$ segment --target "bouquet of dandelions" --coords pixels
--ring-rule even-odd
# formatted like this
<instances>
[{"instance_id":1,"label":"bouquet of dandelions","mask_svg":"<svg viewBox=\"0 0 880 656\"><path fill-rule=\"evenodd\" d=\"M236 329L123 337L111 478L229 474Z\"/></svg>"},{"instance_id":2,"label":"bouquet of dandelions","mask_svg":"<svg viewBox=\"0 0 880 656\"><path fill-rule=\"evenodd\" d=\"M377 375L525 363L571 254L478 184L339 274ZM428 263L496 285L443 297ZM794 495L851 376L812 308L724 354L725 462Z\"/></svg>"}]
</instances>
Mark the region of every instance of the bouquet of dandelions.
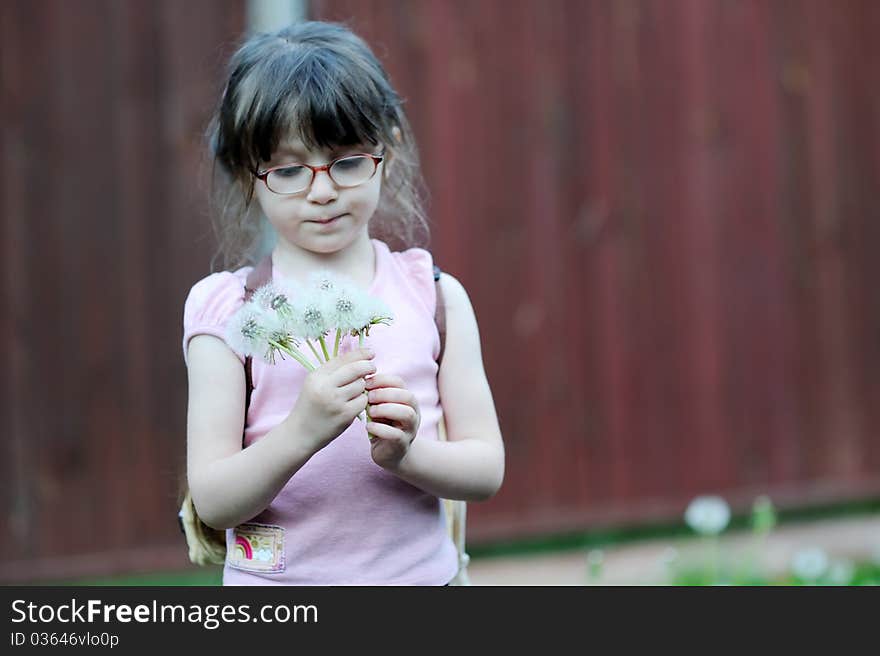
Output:
<instances>
[{"instance_id":1,"label":"bouquet of dandelions","mask_svg":"<svg viewBox=\"0 0 880 656\"><path fill-rule=\"evenodd\" d=\"M289 356L310 372L337 355L345 339L357 337L359 348L363 346L372 326L379 324L390 325L393 320L392 312L381 300L364 292L351 281L342 276L323 271L312 274L306 288L281 287L271 282L256 290L251 297L231 318L227 326L226 337L230 346L243 356L258 356L273 365L278 357ZM314 363L307 355L306 347L314 359Z\"/></svg>"}]
</instances>

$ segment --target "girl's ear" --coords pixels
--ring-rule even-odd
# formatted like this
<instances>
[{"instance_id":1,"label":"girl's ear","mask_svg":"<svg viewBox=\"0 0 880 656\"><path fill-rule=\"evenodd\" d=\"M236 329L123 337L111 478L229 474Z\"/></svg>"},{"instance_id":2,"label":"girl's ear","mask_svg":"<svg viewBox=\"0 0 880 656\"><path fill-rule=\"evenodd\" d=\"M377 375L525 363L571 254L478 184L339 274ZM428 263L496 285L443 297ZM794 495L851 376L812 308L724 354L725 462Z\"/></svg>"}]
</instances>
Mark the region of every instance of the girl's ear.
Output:
<instances>
[{"instance_id":1,"label":"girl's ear","mask_svg":"<svg viewBox=\"0 0 880 656\"><path fill-rule=\"evenodd\" d=\"M402 133L399 126L394 126L391 131L394 138L397 144L402 144Z\"/></svg>"}]
</instances>

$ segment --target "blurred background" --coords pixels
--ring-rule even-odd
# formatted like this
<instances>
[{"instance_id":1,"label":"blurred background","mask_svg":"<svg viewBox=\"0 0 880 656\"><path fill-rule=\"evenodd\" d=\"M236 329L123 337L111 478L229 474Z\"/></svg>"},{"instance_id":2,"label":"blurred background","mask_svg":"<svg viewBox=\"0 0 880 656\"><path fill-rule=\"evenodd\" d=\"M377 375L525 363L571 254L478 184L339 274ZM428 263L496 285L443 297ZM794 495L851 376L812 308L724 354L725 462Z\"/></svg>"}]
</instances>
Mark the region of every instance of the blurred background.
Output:
<instances>
[{"instance_id":1,"label":"blurred background","mask_svg":"<svg viewBox=\"0 0 880 656\"><path fill-rule=\"evenodd\" d=\"M696 495L720 495L740 519L763 494L783 513L859 508L866 527L880 517L880 301L871 277L880 243L880 3L873 0L278 0L4 0L0 5L0 198L4 271L2 339L7 346L0 402L4 419L0 583L59 581L197 569L189 565L176 514L185 454L186 373L181 351L183 301L193 283L208 274L215 245L209 222L203 134L219 96L226 60L244 35L305 18L344 21L371 44L403 97L418 140L428 187L434 258L467 287L480 324L484 359L505 438L508 470L503 488L490 502L468 505L468 541L475 558L505 544L583 544L578 536L681 525L684 508ZM876 531L853 536L866 550L880 544Z\"/></svg>"}]
</instances>

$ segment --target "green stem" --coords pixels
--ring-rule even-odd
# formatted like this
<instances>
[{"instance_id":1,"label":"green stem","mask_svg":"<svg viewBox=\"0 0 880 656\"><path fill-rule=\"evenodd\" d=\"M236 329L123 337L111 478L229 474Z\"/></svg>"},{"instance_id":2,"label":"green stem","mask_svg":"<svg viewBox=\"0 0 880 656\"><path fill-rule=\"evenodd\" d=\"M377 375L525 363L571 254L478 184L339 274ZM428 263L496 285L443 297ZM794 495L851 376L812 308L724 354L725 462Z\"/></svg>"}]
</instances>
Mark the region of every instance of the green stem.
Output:
<instances>
[{"instance_id":1,"label":"green stem","mask_svg":"<svg viewBox=\"0 0 880 656\"><path fill-rule=\"evenodd\" d=\"M364 342L364 335L363 331L358 331L358 338L359 348L363 348ZM372 420L368 411L367 406L364 411L366 418L365 423L372 421ZM368 395L368 393L365 389L364 394ZM368 431L368 437L372 437L371 436Z\"/></svg>"},{"instance_id":2,"label":"green stem","mask_svg":"<svg viewBox=\"0 0 880 656\"><path fill-rule=\"evenodd\" d=\"M315 365L308 361L304 354L297 350L293 349L288 353L309 371L313 371L316 369Z\"/></svg>"},{"instance_id":3,"label":"green stem","mask_svg":"<svg viewBox=\"0 0 880 656\"><path fill-rule=\"evenodd\" d=\"M335 339L333 354L333 357L337 357L342 333L341 329L337 328Z\"/></svg>"},{"instance_id":4,"label":"green stem","mask_svg":"<svg viewBox=\"0 0 880 656\"><path fill-rule=\"evenodd\" d=\"M326 343L323 334L319 338L319 342L326 361L329 361L330 357Z\"/></svg>"},{"instance_id":5,"label":"green stem","mask_svg":"<svg viewBox=\"0 0 880 656\"><path fill-rule=\"evenodd\" d=\"M709 537L710 567L712 585L717 585L721 583L720 579L719 546L719 541L717 535L713 535Z\"/></svg>"},{"instance_id":6,"label":"green stem","mask_svg":"<svg viewBox=\"0 0 880 656\"><path fill-rule=\"evenodd\" d=\"M309 339L305 340L315 357L319 365L323 362L318 352L312 343Z\"/></svg>"},{"instance_id":7,"label":"green stem","mask_svg":"<svg viewBox=\"0 0 880 656\"><path fill-rule=\"evenodd\" d=\"M359 414L357 418L362 421L365 425L372 420L368 410L365 406L364 412L365 418L363 418ZM364 394L368 396L368 393L365 389ZM368 431L368 438L372 436L370 434Z\"/></svg>"},{"instance_id":8,"label":"green stem","mask_svg":"<svg viewBox=\"0 0 880 656\"><path fill-rule=\"evenodd\" d=\"M763 568L763 564L761 561L761 555L765 550L767 532L763 531L756 531L753 535L748 553L746 566L748 574L754 582L760 580L764 577Z\"/></svg>"},{"instance_id":9,"label":"green stem","mask_svg":"<svg viewBox=\"0 0 880 656\"><path fill-rule=\"evenodd\" d=\"M285 347L278 343L271 340L268 343L281 351L289 355L306 368L307 370L311 371L315 370L315 366L307 360L303 354L296 349L292 349Z\"/></svg>"}]
</instances>

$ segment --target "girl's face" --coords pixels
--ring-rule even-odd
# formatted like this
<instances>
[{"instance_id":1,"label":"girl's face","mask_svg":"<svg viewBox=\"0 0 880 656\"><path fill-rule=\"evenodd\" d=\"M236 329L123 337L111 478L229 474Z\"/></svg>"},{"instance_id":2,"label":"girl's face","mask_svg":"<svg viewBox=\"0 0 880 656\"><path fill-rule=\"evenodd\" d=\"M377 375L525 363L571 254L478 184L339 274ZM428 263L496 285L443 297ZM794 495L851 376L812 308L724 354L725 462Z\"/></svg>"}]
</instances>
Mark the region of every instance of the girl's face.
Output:
<instances>
[{"instance_id":1,"label":"girl's face","mask_svg":"<svg viewBox=\"0 0 880 656\"><path fill-rule=\"evenodd\" d=\"M355 187L343 187L333 181L326 170L316 172L310 185L298 194L280 195L270 190L262 180L255 180L255 196L262 210L280 237L290 245L315 253L331 253L343 250L360 238L368 238L367 224L379 204L384 160L370 179ZM356 154L381 154L381 147L369 145L354 146L322 151L308 151L299 139L289 139L280 146L269 162L263 162L261 169L298 164L323 166L338 158Z\"/></svg>"}]
</instances>

